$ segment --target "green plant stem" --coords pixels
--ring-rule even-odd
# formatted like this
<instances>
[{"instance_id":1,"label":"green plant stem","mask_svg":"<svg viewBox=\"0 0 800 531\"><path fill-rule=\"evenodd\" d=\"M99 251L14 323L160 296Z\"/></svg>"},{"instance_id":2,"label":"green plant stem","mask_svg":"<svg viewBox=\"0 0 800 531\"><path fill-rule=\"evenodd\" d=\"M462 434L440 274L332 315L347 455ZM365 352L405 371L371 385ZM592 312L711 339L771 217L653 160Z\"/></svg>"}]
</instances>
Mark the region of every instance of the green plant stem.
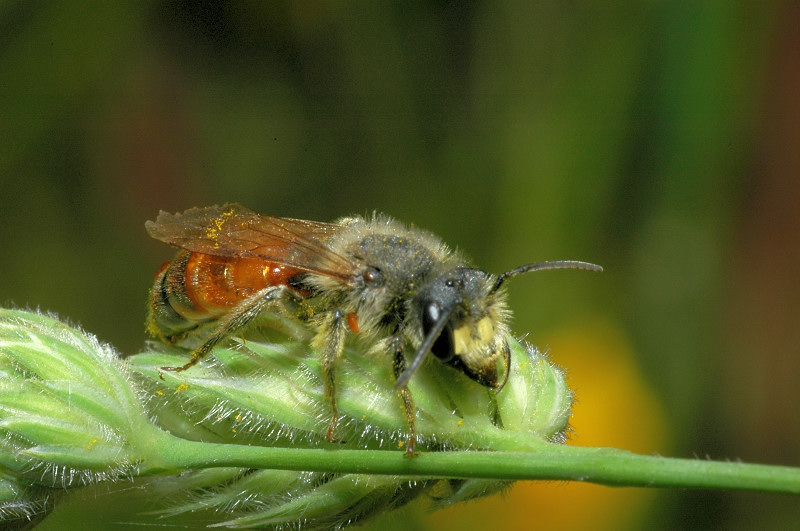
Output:
<instances>
[{"instance_id":1,"label":"green plant stem","mask_svg":"<svg viewBox=\"0 0 800 531\"><path fill-rule=\"evenodd\" d=\"M162 459L176 468L188 469L231 466L256 468L406 476L424 478L476 478L506 480L561 480L590 482L611 486L670 487L751 490L800 494L800 469L780 466L644 456L618 449L571 446L543 443L540 452L497 452L463 451L422 453L411 459L398 451L274 448L225 444L200 443L170 438L162 446Z\"/></svg>"}]
</instances>

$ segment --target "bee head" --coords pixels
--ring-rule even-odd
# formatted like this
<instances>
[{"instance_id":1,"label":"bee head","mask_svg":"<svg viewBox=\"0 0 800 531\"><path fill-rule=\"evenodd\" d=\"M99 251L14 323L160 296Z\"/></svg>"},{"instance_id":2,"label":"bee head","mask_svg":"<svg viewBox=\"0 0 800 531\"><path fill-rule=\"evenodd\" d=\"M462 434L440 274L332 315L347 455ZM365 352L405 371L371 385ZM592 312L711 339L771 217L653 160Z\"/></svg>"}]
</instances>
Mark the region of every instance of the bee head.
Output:
<instances>
[{"instance_id":1,"label":"bee head","mask_svg":"<svg viewBox=\"0 0 800 531\"><path fill-rule=\"evenodd\" d=\"M421 289L414 301L413 310L419 317L424 339L409 367L398 379L396 387L404 386L429 352L442 362L457 369L484 386L499 389L504 385L507 375L509 351L506 339L507 330L505 322L507 318L504 299L494 288L497 277L478 269L459 267L434 279ZM498 376L498 362L501 358L507 361L502 380Z\"/></svg>"},{"instance_id":2,"label":"bee head","mask_svg":"<svg viewBox=\"0 0 800 531\"><path fill-rule=\"evenodd\" d=\"M522 273L550 269L582 269L602 272L601 266L579 261L553 261L525 265L498 275L492 275L479 269L460 267L433 279L419 293L414 302L414 310L420 317L424 339L407 369L398 377L395 388L405 386L429 352L443 362L458 369L482 385L499 390L505 385L510 369L510 353L506 338L508 333L507 325L508 315L505 304L505 299L500 288L507 279ZM498 362L501 357L506 362L502 379L498 379Z\"/></svg>"}]
</instances>

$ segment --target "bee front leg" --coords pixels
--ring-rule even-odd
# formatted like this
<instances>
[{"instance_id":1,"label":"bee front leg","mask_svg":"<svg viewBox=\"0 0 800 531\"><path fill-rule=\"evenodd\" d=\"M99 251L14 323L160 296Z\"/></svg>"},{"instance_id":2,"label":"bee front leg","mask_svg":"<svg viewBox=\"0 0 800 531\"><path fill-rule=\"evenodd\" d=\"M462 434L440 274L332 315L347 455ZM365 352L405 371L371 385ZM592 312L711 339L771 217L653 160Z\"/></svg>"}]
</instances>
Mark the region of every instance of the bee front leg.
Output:
<instances>
[{"instance_id":1,"label":"bee front leg","mask_svg":"<svg viewBox=\"0 0 800 531\"><path fill-rule=\"evenodd\" d=\"M315 338L313 344L314 349L321 353L324 389L324 396L330 405L332 416L326 434L327 439L332 442L339 440L334 434L338 418L338 411L336 399L335 370L335 364L344 349L345 334L347 327L346 319L342 310L334 310L326 320Z\"/></svg>"},{"instance_id":2,"label":"bee front leg","mask_svg":"<svg viewBox=\"0 0 800 531\"><path fill-rule=\"evenodd\" d=\"M412 395L406 384L397 390L404 404L405 414L409 429L409 436L405 454L409 458L414 456L416 438L415 419L416 413ZM396 380L406 369L406 360L403 351L403 341L399 336L394 336L388 339L387 349L393 356L393 369Z\"/></svg>"},{"instance_id":3,"label":"bee front leg","mask_svg":"<svg viewBox=\"0 0 800 531\"><path fill-rule=\"evenodd\" d=\"M221 341L237 331L242 329L251 323L261 313L279 303L282 299L286 289L284 286L272 286L262 290L240 302L221 319L217 327L211 335L202 345L192 352L192 359L183 366L173 367L166 366L159 368L164 371L180 372L188 369L196 364L213 350Z\"/></svg>"}]
</instances>

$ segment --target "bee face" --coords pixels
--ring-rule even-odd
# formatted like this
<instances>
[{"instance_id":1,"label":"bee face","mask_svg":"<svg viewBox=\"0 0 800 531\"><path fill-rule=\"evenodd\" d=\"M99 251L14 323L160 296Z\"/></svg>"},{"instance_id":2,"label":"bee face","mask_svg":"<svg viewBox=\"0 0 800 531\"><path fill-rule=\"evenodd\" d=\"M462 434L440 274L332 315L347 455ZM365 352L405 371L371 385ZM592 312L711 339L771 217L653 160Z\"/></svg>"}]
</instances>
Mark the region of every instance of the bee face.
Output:
<instances>
[{"instance_id":1,"label":"bee face","mask_svg":"<svg viewBox=\"0 0 800 531\"><path fill-rule=\"evenodd\" d=\"M221 341L252 322L262 312L277 312L310 324L316 334L312 343L321 356L325 395L331 406L332 418L326 435L332 442L338 416L334 370L349 331L375 343L393 358L397 389L403 401L409 426L408 453L413 453L415 434L415 409L407 384L428 353L484 386L501 390L509 374L508 315L502 284L508 277L539 269L574 268L600 270L599 266L578 262L549 262L527 265L496 276L467 266L465 260L428 232L406 227L384 216L343 218L335 224L260 215L236 204L193 209L174 215L161 212L156 221L145 224L152 237L182 249L177 258L161 269L151 292L147 328L151 334L167 342L180 342L205 322L216 327L209 338L192 352L192 359L181 367L162 367L162 370L182 371L197 363Z\"/></svg>"},{"instance_id":2,"label":"bee face","mask_svg":"<svg viewBox=\"0 0 800 531\"><path fill-rule=\"evenodd\" d=\"M508 361L507 326L508 312L506 308L504 292L491 291L496 278L481 270L462 266L435 278L422 289L413 302L421 319L421 328L425 337L435 333L437 325L444 319L444 325L431 347L431 353L442 362L458 369L480 384L494 388L501 388L505 381L498 378L498 363L501 358ZM505 367L506 375L509 367Z\"/></svg>"}]
</instances>

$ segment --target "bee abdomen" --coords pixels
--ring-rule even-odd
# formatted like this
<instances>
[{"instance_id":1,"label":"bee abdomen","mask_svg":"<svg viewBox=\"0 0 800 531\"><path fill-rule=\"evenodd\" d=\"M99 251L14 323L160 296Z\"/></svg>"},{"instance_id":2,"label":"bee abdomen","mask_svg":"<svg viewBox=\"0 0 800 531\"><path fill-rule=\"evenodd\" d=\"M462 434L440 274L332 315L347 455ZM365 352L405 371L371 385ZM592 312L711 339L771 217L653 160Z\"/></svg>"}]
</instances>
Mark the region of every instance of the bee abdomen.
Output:
<instances>
[{"instance_id":1,"label":"bee abdomen","mask_svg":"<svg viewBox=\"0 0 800 531\"><path fill-rule=\"evenodd\" d=\"M165 263L156 275L150 294L146 327L149 334L168 343L173 343L181 339L190 331L198 326L198 322L187 318L182 310L194 306L186 293L185 275L187 263L191 253L182 251L173 261Z\"/></svg>"},{"instance_id":2,"label":"bee abdomen","mask_svg":"<svg viewBox=\"0 0 800 531\"><path fill-rule=\"evenodd\" d=\"M311 293L294 283L301 272L285 266L262 260L237 257L226 257L186 251L181 251L173 261L165 264L156 276L149 303L147 329L151 335L169 343L177 342L203 323L217 319L229 312L240 302L270 286L286 285L302 296Z\"/></svg>"}]
</instances>

